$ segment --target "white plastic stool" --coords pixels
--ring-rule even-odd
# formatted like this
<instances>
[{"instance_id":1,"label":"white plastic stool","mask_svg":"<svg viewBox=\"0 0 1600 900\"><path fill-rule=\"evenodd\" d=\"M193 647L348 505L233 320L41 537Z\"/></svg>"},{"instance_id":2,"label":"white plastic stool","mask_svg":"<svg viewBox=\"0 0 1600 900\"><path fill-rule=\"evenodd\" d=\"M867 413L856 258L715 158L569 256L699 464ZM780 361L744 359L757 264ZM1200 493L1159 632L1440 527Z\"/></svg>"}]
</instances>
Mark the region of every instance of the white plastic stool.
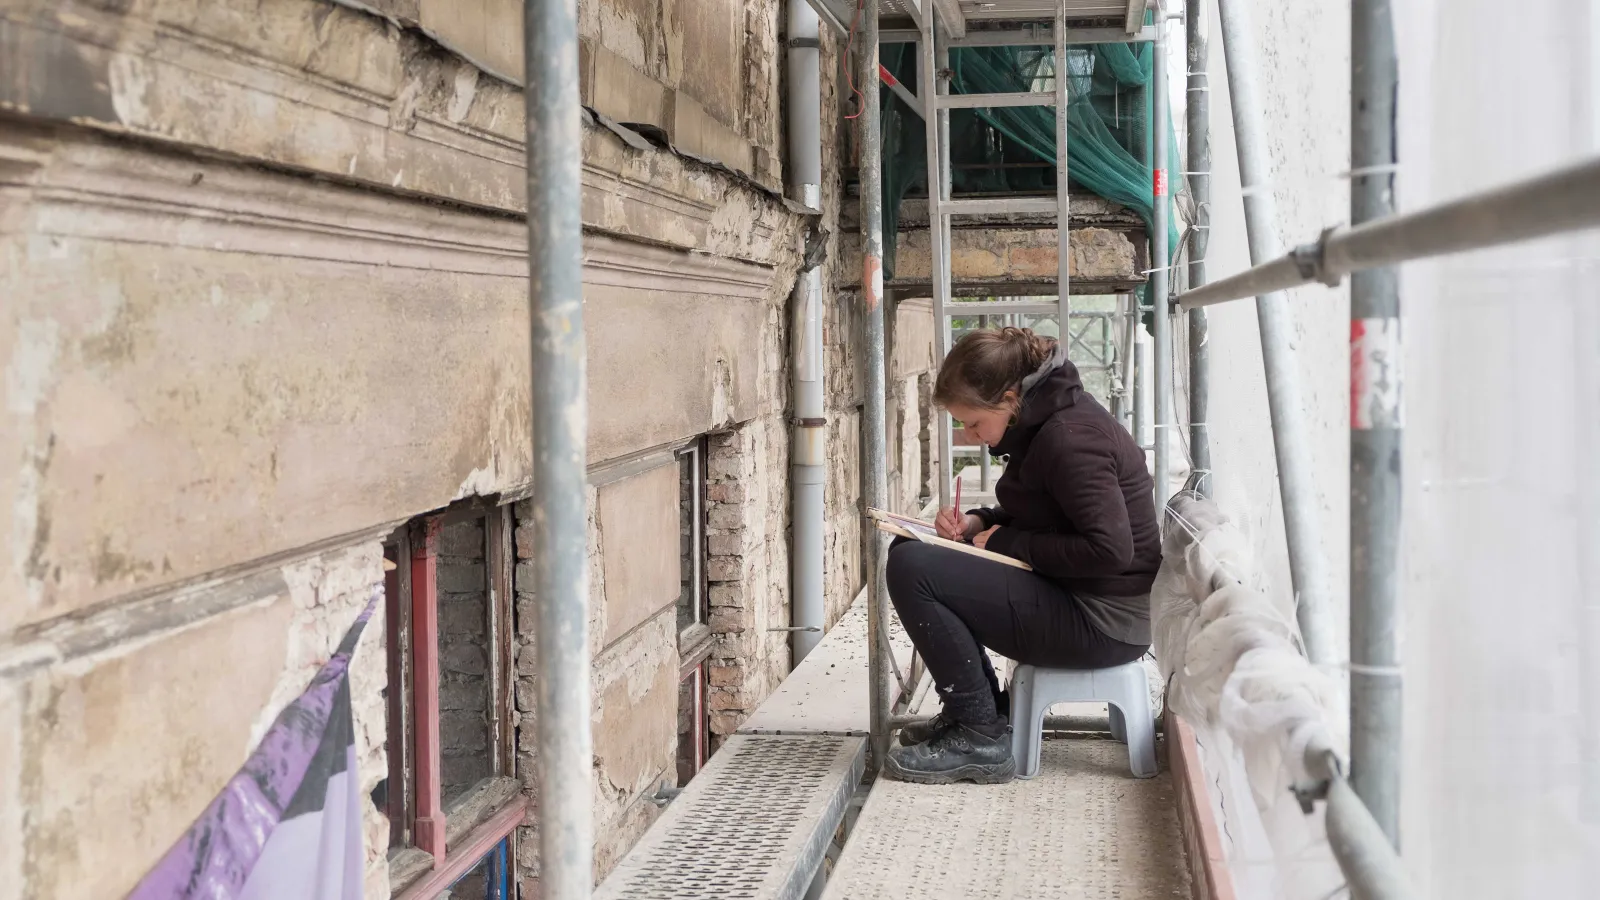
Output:
<instances>
[{"instance_id":1,"label":"white plastic stool","mask_svg":"<svg viewBox=\"0 0 1600 900\"><path fill-rule=\"evenodd\" d=\"M1094 670L1049 669L1017 664L1009 689L1013 750L1018 778L1030 778L1038 774L1044 715L1053 704L1064 702L1106 702L1109 706L1111 733L1114 739L1128 743L1131 772L1142 779L1158 774L1155 747L1155 733L1148 680L1143 663L1137 660L1117 667Z\"/></svg>"}]
</instances>

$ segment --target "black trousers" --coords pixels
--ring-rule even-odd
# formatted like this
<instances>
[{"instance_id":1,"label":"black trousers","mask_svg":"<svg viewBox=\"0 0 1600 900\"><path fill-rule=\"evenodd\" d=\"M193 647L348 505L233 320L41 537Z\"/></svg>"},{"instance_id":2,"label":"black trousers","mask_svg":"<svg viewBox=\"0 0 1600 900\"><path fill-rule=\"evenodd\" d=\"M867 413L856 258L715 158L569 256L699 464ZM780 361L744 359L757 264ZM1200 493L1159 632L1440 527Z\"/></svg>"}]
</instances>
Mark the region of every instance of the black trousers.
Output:
<instances>
[{"instance_id":1,"label":"black trousers","mask_svg":"<svg viewBox=\"0 0 1600 900\"><path fill-rule=\"evenodd\" d=\"M1140 659L1147 648L1110 639L1093 626L1072 593L1039 574L901 537L890 548L886 573L889 594L903 625L921 655L943 701L946 714L965 725L989 725L1006 712L997 708L1001 688L984 647L1023 664L1061 668L1104 668Z\"/></svg>"}]
</instances>

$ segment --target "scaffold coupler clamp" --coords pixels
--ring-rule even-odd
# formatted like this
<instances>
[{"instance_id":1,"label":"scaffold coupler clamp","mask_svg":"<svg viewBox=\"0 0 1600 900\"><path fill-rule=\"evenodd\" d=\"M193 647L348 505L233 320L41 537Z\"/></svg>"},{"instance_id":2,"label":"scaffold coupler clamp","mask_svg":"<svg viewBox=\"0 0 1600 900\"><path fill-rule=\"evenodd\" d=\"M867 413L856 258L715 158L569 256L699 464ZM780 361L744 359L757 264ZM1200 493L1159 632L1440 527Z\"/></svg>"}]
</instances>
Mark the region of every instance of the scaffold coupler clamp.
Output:
<instances>
[{"instance_id":1,"label":"scaffold coupler clamp","mask_svg":"<svg viewBox=\"0 0 1600 900\"><path fill-rule=\"evenodd\" d=\"M1331 236L1339 230L1338 225L1323 230L1315 242L1301 245L1292 250L1289 255L1302 278L1308 281L1315 281L1330 287L1339 287L1343 277L1336 273L1330 273L1326 265L1326 250Z\"/></svg>"}]
</instances>

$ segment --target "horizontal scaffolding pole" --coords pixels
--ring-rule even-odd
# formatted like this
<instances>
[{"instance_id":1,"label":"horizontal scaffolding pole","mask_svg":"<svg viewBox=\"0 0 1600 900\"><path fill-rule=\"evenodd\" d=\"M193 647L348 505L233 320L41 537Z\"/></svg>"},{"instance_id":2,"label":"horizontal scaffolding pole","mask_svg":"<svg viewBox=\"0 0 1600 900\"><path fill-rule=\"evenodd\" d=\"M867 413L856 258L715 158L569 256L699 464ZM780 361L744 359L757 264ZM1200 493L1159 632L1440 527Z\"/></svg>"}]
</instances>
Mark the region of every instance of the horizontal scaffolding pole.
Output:
<instances>
[{"instance_id":1,"label":"horizontal scaffolding pole","mask_svg":"<svg viewBox=\"0 0 1600 900\"><path fill-rule=\"evenodd\" d=\"M1016 93L966 94L955 94L939 95L936 101L941 108L982 108L1055 106L1056 99L1054 92L1021 92Z\"/></svg>"},{"instance_id":2,"label":"horizontal scaffolding pole","mask_svg":"<svg viewBox=\"0 0 1600 900\"><path fill-rule=\"evenodd\" d=\"M1053 197L1001 197L997 198L970 198L945 200L939 204L944 212L953 215L1020 214L1041 214L1058 212L1059 206L1058 198Z\"/></svg>"},{"instance_id":3,"label":"horizontal scaffolding pole","mask_svg":"<svg viewBox=\"0 0 1600 900\"><path fill-rule=\"evenodd\" d=\"M1307 772L1325 786L1325 828L1329 844L1354 900L1410 900L1414 895L1399 857L1380 826L1346 780L1343 761L1320 740L1314 738L1305 749L1304 762Z\"/></svg>"},{"instance_id":4,"label":"horizontal scaffolding pole","mask_svg":"<svg viewBox=\"0 0 1600 900\"><path fill-rule=\"evenodd\" d=\"M1514 243L1600 226L1600 157L1582 163L1420 211L1376 220L1351 228L1329 229L1315 242L1301 246L1282 257L1179 295L1176 302L1186 310L1267 294L1315 282L1336 286L1345 274L1420 259Z\"/></svg>"},{"instance_id":5,"label":"horizontal scaffolding pole","mask_svg":"<svg viewBox=\"0 0 1600 900\"><path fill-rule=\"evenodd\" d=\"M1010 46L1049 46L1054 44L1053 27L1043 23L1031 23L1018 28L968 31L965 37L948 39L948 46L952 48ZM1133 33L1126 33L1120 28L1068 28L1066 44L1071 45L1083 45L1105 43L1124 43L1153 42L1156 34L1156 26L1146 26ZM880 34L880 43L915 43L921 39L916 29L883 29Z\"/></svg>"},{"instance_id":6,"label":"horizontal scaffolding pole","mask_svg":"<svg viewBox=\"0 0 1600 900\"><path fill-rule=\"evenodd\" d=\"M1057 315L1059 311L1059 301L955 301L945 305L945 315L963 317L1015 314L1032 315Z\"/></svg>"}]
</instances>

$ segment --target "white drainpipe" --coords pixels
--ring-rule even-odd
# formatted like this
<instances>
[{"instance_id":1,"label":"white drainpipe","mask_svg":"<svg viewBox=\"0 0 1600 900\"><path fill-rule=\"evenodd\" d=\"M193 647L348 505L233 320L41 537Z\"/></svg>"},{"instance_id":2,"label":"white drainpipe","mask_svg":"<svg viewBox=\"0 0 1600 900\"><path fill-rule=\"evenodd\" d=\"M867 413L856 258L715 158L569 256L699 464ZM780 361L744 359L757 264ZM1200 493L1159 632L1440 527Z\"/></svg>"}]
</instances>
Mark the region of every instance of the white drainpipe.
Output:
<instances>
[{"instance_id":1,"label":"white drainpipe","mask_svg":"<svg viewBox=\"0 0 1600 900\"><path fill-rule=\"evenodd\" d=\"M799 274L792 299L792 349L794 409L792 464L792 660L797 665L820 641L825 623L823 577L824 485L826 477L826 425L823 392L823 287L821 266L813 266ZM819 22L807 0L787 0L787 83L789 180L796 199L811 209L821 209L821 103Z\"/></svg>"}]
</instances>

